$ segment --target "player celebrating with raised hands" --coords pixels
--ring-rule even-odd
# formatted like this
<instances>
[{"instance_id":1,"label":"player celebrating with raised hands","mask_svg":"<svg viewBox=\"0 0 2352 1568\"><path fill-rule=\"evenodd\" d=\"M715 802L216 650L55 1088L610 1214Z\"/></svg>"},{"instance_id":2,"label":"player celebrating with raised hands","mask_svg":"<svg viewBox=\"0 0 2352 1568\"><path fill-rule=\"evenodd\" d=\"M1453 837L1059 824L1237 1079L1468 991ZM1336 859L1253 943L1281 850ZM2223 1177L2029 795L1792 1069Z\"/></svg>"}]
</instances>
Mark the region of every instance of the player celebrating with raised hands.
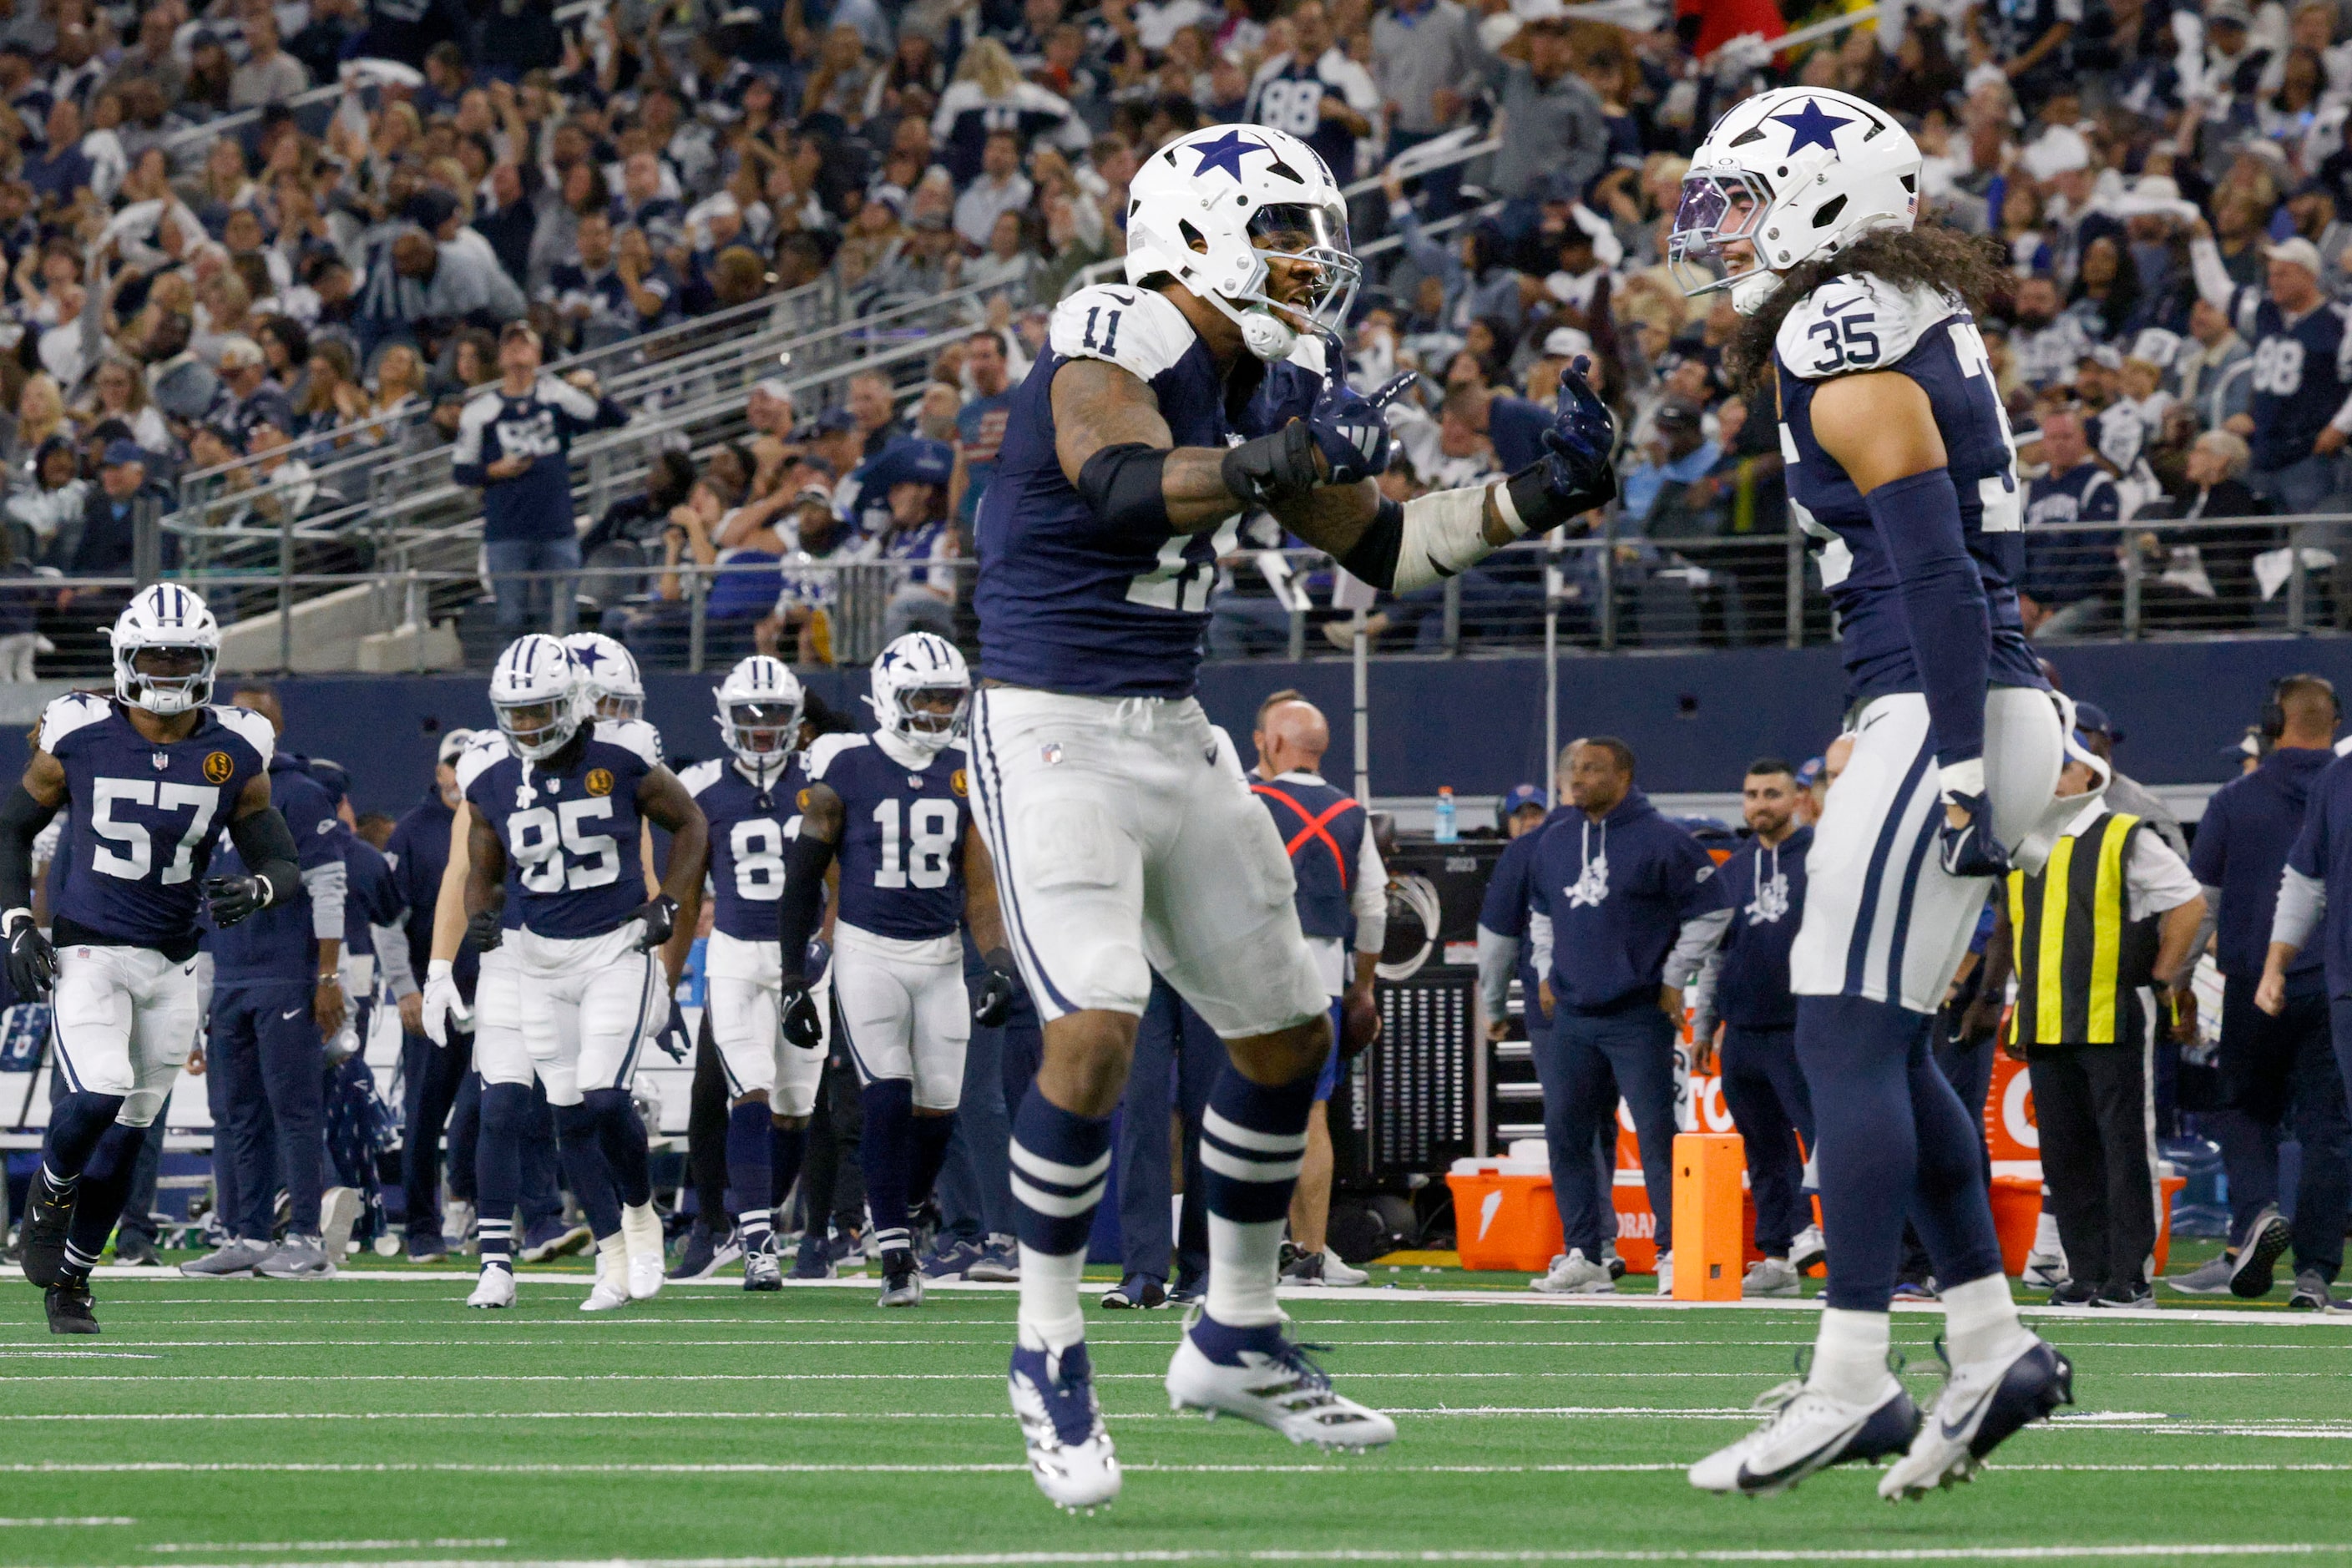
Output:
<instances>
[{"instance_id":1,"label":"player celebrating with raised hands","mask_svg":"<svg viewBox=\"0 0 2352 1568\"><path fill-rule=\"evenodd\" d=\"M11 982L20 999L53 994L57 1070L66 1089L53 1108L23 1227L23 1269L41 1288L52 1332L98 1333L88 1280L129 1194L137 1160L196 1034L199 900L224 928L301 890L297 844L270 798L268 772L276 737L268 721L246 709L210 705L221 634L213 616L195 595L168 583L139 591L113 626L114 697L72 692L47 704L29 766L0 809L0 910ZM30 909L34 839L61 806L69 810L52 940L38 930ZM248 874L206 879L204 873L223 824Z\"/></svg>"},{"instance_id":2,"label":"player celebrating with raised hands","mask_svg":"<svg viewBox=\"0 0 2352 1568\"><path fill-rule=\"evenodd\" d=\"M1812 1099L1830 1274L1816 1348L1803 1381L1785 1386L1762 1428L1690 1468L1695 1487L1754 1494L1780 1490L1827 1465L1898 1456L1878 1489L1894 1500L1966 1479L2005 1436L2070 1398L2069 1363L2021 1324L2005 1279L1971 1120L1931 1057L1928 1030L1984 909L1990 879L2015 863L2037 870L2053 833L2082 804L2055 798L2068 725L2023 637L2016 589L2021 514L2011 443L1997 383L1969 310L1996 283L1995 263L1979 244L1946 229L1914 229L1922 154L1895 117L1850 94L1791 87L1747 99L1718 121L1694 156L1670 246L1686 291L1727 289L1744 320L1732 353L1751 378L1776 370L1792 517L1819 541L1822 579L1838 610L1852 698L1853 757L1831 791L1808 858L1809 894L1791 954L1797 1051ZM1906 1214L1928 1247L1946 1314L1951 1376L1925 1422L1888 1366L1889 1311Z\"/></svg>"},{"instance_id":3,"label":"player celebrating with raised hands","mask_svg":"<svg viewBox=\"0 0 2352 1568\"><path fill-rule=\"evenodd\" d=\"M815 931L824 877L838 857L838 898L832 963L834 1017L863 1081L861 1160L884 1279L879 1306L919 1305L923 1284L909 1241L908 1215L929 1194L953 1133L971 1024L1001 1025L1013 1002L1012 959L1004 951L992 866L970 821L965 748L956 742L971 698L971 679L961 654L937 635L914 631L891 642L872 665L870 700L880 725L873 735L824 735L809 747L780 910L782 1028L791 1044L814 1050L821 1042L816 1010L799 960ZM980 998L968 995L960 930L966 921L991 970Z\"/></svg>"},{"instance_id":4,"label":"player celebrating with raised hands","mask_svg":"<svg viewBox=\"0 0 2352 1568\"><path fill-rule=\"evenodd\" d=\"M1155 970L1225 1039L1233 1062L1213 1090L1202 1137L1212 1260L1205 1309L1187 1329L1167 1378L1174 1404L1239 1415L1301 1441L1361 1448L1391 1440L1391 1420L1343 1397L1283 1331L1275 1292L1281 1236L1329 1035L1323 983L1297 917L1285 847L1193 695L1211 587L1244 513L1260 509L1377 587L1402 593L1441 582L1517 538L1566 522L1613 496L1612 419L1578 373L1565 374L1543 458L1503 480L1393 502L1373 484L1391 449L1382 403L1349 389L1332 331L1345 321L1358 279L1341 191L1320 158L1297 137L1256 126L1222 125L1180 138L1148 157L1130 183L1125 284L1082 289L1055 308L1046 347L1017 394L977 526L983 686L971 710L972 797L996 868L1014 957L1045 1021L1043 1067L1014 1118L1012 1170L1022 1252L1022 1300L1009 1386L1034 1478L1055 1504L1088 1508L1117 1495L1120 1472L1093 1392L1077 1290L1092 1215L1104 1192L1108 1135Z\"/></svg>"},{"instance_id":5,"label":"player celebrating with raised hands","mask_svg":"<svg viewBox=\"0 0 2352 1568\"><path fill-rule=\"evenodd\" d=\"M711 1030L730 1098L726 1153L729 1207L736 1214L747 1291L782 1289L781 1269L772 1244L773 1205L797 1176L825 1059L823 1041L785 1043L780 1029L783 970L778 937L778 910L785 888L788 844L800 826L795 798L803 778L796 754L805 700L800 681L782 660L756 654L737 663L717 691L718 721L732 759L712 759L688 767L679 777L708 821L713 921L704 963Z\"/></svg>"}]
</instances>

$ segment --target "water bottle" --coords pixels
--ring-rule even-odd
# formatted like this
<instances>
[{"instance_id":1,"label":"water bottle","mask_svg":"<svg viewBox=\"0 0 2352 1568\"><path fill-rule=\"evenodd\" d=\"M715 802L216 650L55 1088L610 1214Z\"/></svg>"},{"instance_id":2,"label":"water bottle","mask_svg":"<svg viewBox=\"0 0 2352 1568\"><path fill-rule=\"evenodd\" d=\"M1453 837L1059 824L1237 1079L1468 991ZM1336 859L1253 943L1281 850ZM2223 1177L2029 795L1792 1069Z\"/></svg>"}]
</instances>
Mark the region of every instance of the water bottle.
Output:
<instances>
[{"instance_id":1,"label":"water bottle","mask_svg":"<svg viewBox=\"0 0 2352 1568\"><path fill-rule=\"evenodd\" d=\"M1459 840L1454 792L1450 786L1439 786L1434 811L1434 839L1441 843L1452 843Z\"/></svg>"}]
</instances>

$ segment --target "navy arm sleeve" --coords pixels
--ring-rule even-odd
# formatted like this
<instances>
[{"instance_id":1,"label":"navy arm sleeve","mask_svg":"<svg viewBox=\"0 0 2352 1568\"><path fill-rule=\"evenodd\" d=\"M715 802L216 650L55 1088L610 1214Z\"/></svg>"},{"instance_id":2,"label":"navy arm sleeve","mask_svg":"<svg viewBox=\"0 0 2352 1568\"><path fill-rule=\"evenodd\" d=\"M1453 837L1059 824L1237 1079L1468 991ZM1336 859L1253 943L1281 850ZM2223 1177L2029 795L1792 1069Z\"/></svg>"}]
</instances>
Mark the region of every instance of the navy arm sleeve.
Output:
<instances>
[{"instance_id":1,"label":"navy arm sleeve","mask_svg":"<svg viewBox=\"0 0 2352 1568\"><path fill-rule=\"evenodd\" d=\"M1957 493L1948 468L1940 467L1879 486L1867 496L1866 504L1900 582L1900 594L1940 767L1968 762L1982 756L1985 705L1990 662L1990 615L1977 565L1968 548Z\"/></svg>"}]
</instances>

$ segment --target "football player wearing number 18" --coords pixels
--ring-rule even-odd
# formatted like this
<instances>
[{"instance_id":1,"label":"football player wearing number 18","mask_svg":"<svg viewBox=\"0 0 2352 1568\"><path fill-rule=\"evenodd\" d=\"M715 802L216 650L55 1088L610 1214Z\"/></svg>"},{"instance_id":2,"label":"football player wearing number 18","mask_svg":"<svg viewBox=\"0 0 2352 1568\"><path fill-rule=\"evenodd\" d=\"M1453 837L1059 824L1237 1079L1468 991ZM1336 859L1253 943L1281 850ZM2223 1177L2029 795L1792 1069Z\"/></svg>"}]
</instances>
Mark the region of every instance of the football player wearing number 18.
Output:
<instances>
[{"instance_id":1,"label":"football player wearing number 18","mask_svg":"<svg viewBox=\"0 0 2352 1568\"><path fill-rule=\"evenodd\" d=\"M589 1215L598 1237L600 1272L588 1310L655 1295L663 1279L663 1238L652 1205L646 1133L628 1093L640 1049L667 1022L668 1002L657 951L678 924L691 925L706 863L706 818L680 783L661 762L658 738L642 721L595 721L588 684L560 641L533 634L509 645L493 675L489 696L506 742L502 752L469 750L457 771L470 810L464 907L469 920L496 909L502 890L519 923L502 943L514 949L523 1043L545 1088L576 1194L609 1183L619 1199L619 1215ZM671 834L662 892L645 900L632 850L646 819Z\"/></svg>"},{"instance_id":2,"label":"football player wearing number 18","mask_svg":"<svg viewBox=\"0 0 2352 1568\"><path fill-rule=\"evenodd\" d=\"M268 721L242 708L210 705L220 632L198 596L170 584L136 594L113 627L114 698L71 692L47 706L30 763L0 810L0 921L11 981L20 998L54 994L56 1066L66 1090L55 1104L23 1227L23 1264L27 1279L43 1288L52 1332L97 1333L88 1278L119 1216L149 1131L191 1046L197 1024L198 900L224 928L301 890L297 844L270 798L268 771L275 739ZM30 914L33 839L61 806L70 810L51 943ZM248 874L204 877L223 821Z\"/></svg>"},{"instance_id":3,"label":"football player wearing number 18","mask_svg":"<svg viewBox=\"0 0 2352 1568\"><path fill-rule=\"evenodd\" d=\"M1878 1490L1895 1500L1969 1478L1993 1447L2070 1397L2069 1363L2020 1323L2004 1275L1970 1118L1931 1058L1928 1028L1976 927L1992 878L2015 864L2036 870L2074 803L2054 799L2068 723L2022 637L2016 590L2021 513L2010 432L1969 303L1990 292L1998 276L1984 247L1953 231L1915 228L1921 153L1892 115L1844 93L1792 87L1749 98L1719 121L1693 157L1669 250L1686 292L1726 289L1743 320L1732 354L1751 381L1777 369L1791 515L1819 541L1822 575L1839 614L1852 700L1853 758L1832 789L1808 858L1809 895L1790 956L1797 1053L1813 1105L1830 1275L1816 1349L1803 1383L1788 1385L1762 1428L1690 1468L1693 1485L1718 1492L1776 1492L1832 1464L1896 1457ZM1887 1367L1889 1306L1906 1212L1927 1245L1941 1288L1952 1372L1926 1421Z\"/></svg>"},{"instance_id":4,"label":"football player wearing number 18","mask_svg":"<svg viewBox=\"0 0 2352 1568\"><path fill-rule=\"evenodd\" d=\"M1392 502L1373 483L1391 450L1382 407L1395 386L1365 397L1349 387L1336 338L1359 279L1341 191L1318 155L1294 136L1260 126L1223 125L1179 138L1148 158L1130 184L1125 283L1080 289L1055 308L1046 348L1014 396L996 475L978 510L978 611L984 681L971 710L971 789L976 818L995 866L1013 952L1045 1022L1043 1068L1014 1119L1011 1162L1022 1254L1022 1302L1009 1386L1034 1479L1055 1504L1088 1508L1116 1496L1120 1473L1094 1395L1077 1293L1091 1216L1104 1192L1109 1129L1156 969L1227 1043L1233 1064L1211 1092L1202 1146L1211 1258L1206 1308L1182 1339L1166 1383L1174 1404L1233 1414L1317 1445L1363 1447L1391 1441L1391 1421L1333 1393L1324 1373L1282 1331L1276 1286L1280 1241L1330 1034L1323 981L1298 922L1284 844L1193 695L1211 584L1244 513L1260 509L1380 589L1402 593L1437 584L1524 534L1561 524L1614 496L1610 416L1577 372L1565 374L1543 457L1502 481Z\"/></svg>"},{"instance_id":5,"label":"football player wearing number 18","mask_svg":"<svg viewBox=\"0 0 2352 1568\"><path fill-rule=\"evenodd\" d=\"M892 641L872 665L870 700L880 725L874 735L824 735L805 753L798 831L789 844L780 918L782 1029L792 1045L814 1047L818 1023L800 961L815 931L825 871L838 857L838 898L832 964L834 1016L863 1083L861 1158L884 1278L879 1306L919 1306L923 1288L909 1240L908 1213L929 1194L953 1134L971 1024L1002 1025L1014 997L992 867L980 838L969 832L967 756L957 739L971 697L971 678L960 652L935 634L915 631ZM990 971L977 1000L968 994L960 931L966 921Z\"/></svg>"}]
</instances>

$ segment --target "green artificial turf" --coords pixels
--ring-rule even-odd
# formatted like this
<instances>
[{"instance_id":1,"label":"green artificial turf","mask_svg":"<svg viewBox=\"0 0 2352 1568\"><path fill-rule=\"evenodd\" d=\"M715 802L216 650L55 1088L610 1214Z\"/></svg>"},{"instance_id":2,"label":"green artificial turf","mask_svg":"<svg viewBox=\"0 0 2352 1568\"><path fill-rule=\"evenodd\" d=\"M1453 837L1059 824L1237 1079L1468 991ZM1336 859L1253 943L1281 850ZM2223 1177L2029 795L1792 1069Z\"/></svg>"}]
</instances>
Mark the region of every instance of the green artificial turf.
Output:
<instances>
[{"instance_id":1,"label":"green artificial turf","mask_svg":"<svg viewBox=\"0 0 2352 1568\"><path fill-rule=\"evenodd\" d=\"M948 1563L1059 1556L1064 1562L1354 1560L1469 1552L1604 1562L1685 1552L1707 1561L2192 1561L2226 1549L2291 1546L2304 1561L2352 1560L2352 1322L2250 1311L2224 1322L2067 1318L2040 1324L2078 1363L2078 1405L2067 1421L2016 1437L1976 1484L1899 1509L1877 1500L1871 1470L1833 1470L1774 1500L1722 1500L1693 1492L1680 1467L1746 1429L1748 1401L1784 1377L1812 1330L1810 1308L1757 1310L1429 1300L1423 1288L1462 1286L1460 1272L1386 1271L1380 1299L1290 1298L1286 1304L1346 1392L1399 1413L1401 1440L1379 1455L1328 1458L1240 1423L1171 1415L1158 1384L1181 1321L1174 1312L1092 1313L1094 1360L1128 1478L1118 1505L1091 1519L1052 1511L1025 1476L1003 1383L1014 1295L939 1289L920 1310L879 1312L867 1285L791 1289L775 1295L682 1286L612 1316L583 1317L585 1274L526 1271L517 1310L467 1311L462 1279L397 1280L362 1268L331 1283L100 1279L100 1339L52 1339L40 1325L37 1293L12 1283L0 1301L0 1564L671 1561ZM1923 1405L1935 1387L1937 1314L1901 1313L1895 1333Z\"/></svg>"}]
</instances>

